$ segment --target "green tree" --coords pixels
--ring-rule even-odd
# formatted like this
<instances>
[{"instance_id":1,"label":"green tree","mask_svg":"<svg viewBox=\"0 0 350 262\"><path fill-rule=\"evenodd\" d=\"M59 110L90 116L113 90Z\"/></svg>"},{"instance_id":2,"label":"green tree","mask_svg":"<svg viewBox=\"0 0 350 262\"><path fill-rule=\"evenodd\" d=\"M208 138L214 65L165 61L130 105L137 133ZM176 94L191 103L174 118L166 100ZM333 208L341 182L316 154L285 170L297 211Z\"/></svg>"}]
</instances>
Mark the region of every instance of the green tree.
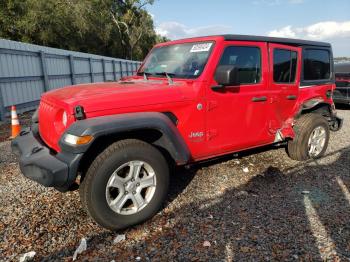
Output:
<instances>
[{"instance_id":1,"label":"green tree","mask_svg":"<svg viewBox=\"0 0 350 262\"><path fill-rule=\"evenodd\" d=\"M139 52L142 50L134 50L137 48L137 44L151 35L152 39L147 39L156 42L156 35L154 30L153 21L151 17L143 8L146 4L153 4L154 0L126 0L124 1L117 1L117 4L112 7L115 7L111 9L111 16L116 26L121 37L121 41L127 52L126 56L129 56L131 60L135 52Z\"/></svg>"},{"instance_id":2,"label":"green tree","mask_svg":"<svg viewBox=\"0 0 350 262\"><path fill-rule=\"evenodd\" d=\"M0 37L20 41L53 47L92 53L102 55L133 59L143 59L153 45L160 41L167 40L162 38L155 33L152 17L145 11L145 6L153 4L153 0L124 0L21 0L2 0L0 3Z\"/></svg>"},{"instance_id":3,"label":"green tree","mask_svg":"<svg viewBox=\"0 0 350 262\"><path fill-rule=\"evenodd\" d=\"M26 7L26 3L20 0L16 0L8 1L4 0L0 1L0 37L1 37L14 40L21 40L21 33L19 29L18 22L18 17L22 17L25 13L27 9Z\"/></svg>"}]
</instances>

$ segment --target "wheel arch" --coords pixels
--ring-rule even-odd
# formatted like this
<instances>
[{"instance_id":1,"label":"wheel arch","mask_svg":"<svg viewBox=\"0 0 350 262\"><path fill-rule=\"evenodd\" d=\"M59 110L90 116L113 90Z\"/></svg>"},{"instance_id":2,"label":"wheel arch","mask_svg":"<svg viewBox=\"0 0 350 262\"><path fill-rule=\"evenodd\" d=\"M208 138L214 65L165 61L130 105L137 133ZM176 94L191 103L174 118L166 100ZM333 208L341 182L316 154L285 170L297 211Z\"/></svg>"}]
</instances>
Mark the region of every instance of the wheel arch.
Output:
<instances>
[{"instance_id":1,"label":"wheel arch","mask_svg":"<svg viewBox=\"0 0 350 262\"><path fill-rule=\"evenodd\" d=\"M333 112L332 105L320 98L313 98L306 101L300 106L299 111L296 117L297 118L298 118L303 115L310 113L316 113L321 115L327 119L328 120L330 120L333 115Z\"/></svg>"},{"instance_id":2,"label":"wheel arch","mask_svg":"<svg viewBox=\"0 0 350 262\"><path fill-rule=\"evenodd\" d=\"M85 146L75 146L67 145L63 140L63 135L59 143L63 151L70 151L76 153L85 153L79 165L81 170L85 168L86 163L91 163L91 159L95 157L113 142L129 138L138 139L151 144L158 148L165 157L178 165L186 164L190 159L190 152L185 142L172 120L166 114L155 112L147 112L143 113L131 113L112 116L107 116L99 117L78 121L69 127L66 133L79 136L91 135L95 138L91 143Z\"/></svg>"}]
</instances>

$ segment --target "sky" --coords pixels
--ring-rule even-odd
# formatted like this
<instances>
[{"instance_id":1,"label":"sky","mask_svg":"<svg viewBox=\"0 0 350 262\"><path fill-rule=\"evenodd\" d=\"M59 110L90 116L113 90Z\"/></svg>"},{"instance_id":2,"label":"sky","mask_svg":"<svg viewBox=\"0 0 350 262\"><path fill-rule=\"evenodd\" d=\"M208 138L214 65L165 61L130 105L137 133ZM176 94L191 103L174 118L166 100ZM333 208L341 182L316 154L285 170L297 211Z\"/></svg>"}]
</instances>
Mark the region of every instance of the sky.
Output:
<instances>
[{"instance_id":1,"label":"sky","mask_svg":"<svg viewBox=\"0 0 350 262\"><path fill-rule=\"evenodd\" d=\"M173 40L187 37L229 33L234 34L261 35L307 39L328 42L332 44L335 57L345 56L350 57L350 0L240 0L156 0L153 5L147 7L148 12L151 14L155 22L156 32Z\"/></svg>"}]
</instances>

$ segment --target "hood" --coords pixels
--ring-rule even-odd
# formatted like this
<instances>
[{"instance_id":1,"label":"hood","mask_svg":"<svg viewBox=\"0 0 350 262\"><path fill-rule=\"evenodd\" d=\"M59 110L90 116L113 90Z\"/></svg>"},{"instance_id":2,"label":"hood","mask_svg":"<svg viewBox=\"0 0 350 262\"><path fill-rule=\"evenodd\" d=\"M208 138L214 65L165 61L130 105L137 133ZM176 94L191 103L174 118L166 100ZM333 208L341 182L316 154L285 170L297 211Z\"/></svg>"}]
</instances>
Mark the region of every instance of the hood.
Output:
<instances>
[{"instance_id":1,"label":"hood","mask_svg":"<svg viewBox=\"0 0 350 262\"><path fill-rule=\"evenodd\" d=\"M93 112L104 110L109 110L121 108L138 107L155 104L173 103L174 102L187 100L189 98L181 91L182 87L188 86L187 82L178 81L173 85L169 85L167 81L159 80L132 80L130 81L108 82L102 83L82 84L73 86L69 86L47 92L42 97L43 100L50 103L59 105L67 109L72 115L74 106L80 105L84 107L84 110L87 114Z\"/></svg>"}]
</instances>

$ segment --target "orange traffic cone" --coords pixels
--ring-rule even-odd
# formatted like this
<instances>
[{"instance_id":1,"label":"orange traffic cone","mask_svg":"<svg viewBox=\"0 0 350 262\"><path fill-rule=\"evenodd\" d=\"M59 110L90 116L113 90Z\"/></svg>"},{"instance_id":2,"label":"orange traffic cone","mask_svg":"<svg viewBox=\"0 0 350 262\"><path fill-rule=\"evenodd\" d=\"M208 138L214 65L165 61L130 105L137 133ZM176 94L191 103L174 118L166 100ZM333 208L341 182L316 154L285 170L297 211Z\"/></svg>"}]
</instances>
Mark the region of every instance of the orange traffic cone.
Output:
<instances>
[{"instance_id":1,"label":"orange traffic cone","mask_svg":"<svg viewBox=\"0 0 350 262\"><path fill-rule=\"evenodd\" d=\"M12 130L12 134L10 138L11 139L13 139L19 135L21 129L18 118L15 105L14 107L13 105L11 108L11 116Z\"/></svg>"}]
</instances>

